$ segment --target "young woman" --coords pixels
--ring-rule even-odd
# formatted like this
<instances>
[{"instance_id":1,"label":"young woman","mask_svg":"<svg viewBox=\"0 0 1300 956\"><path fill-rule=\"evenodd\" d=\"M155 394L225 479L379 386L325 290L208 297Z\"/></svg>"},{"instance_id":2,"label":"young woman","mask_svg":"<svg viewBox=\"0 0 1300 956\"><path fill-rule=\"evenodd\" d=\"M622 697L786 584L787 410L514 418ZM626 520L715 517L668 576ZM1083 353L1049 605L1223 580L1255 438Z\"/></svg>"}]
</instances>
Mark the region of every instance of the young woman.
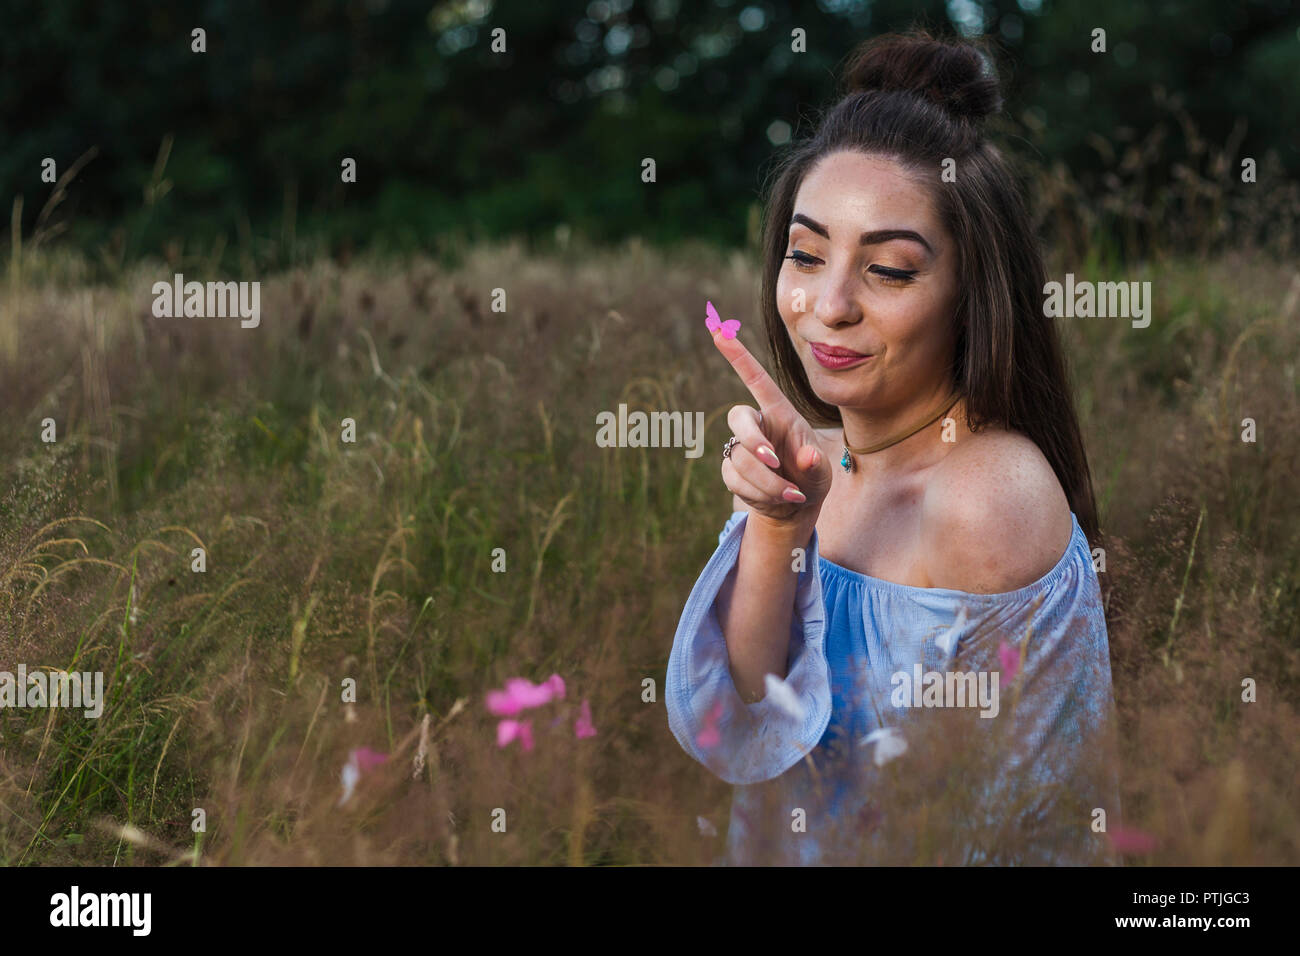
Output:
<instances>
[{"instance_id":1,"label":"young woman","mask_svg":"<svg viewBox=\"0 0 1300 956\"><path fill-rule=\"evenodd\" d=\"M738 788L728 838L730 861L1094 862L1105 858L1104 827L1119 812L1109 747L1112 700L1106 627L1089 539L1099 538L1091 481L1057 333L1042 307L1044 268L1016 182L979 123L1000 106L997 82L974 46L917 35L881 37L858 50L847 68L847 93L777 170L768 193L764 238L763 313L775 381L736 338L713 338L757 403L732 407L720 474L735 503L714 554L690 594L675 637L666 681L670 727L685 750ZM922 733L944 707L973 707L977 678L985 681L977 724L996 731L944 747ZM963 809L945 814L948 857L926 851L926 813L941 805ZM925 779L930 789L910 792L900 782ZM954 685L971 691L964 703L952 700Z\"/></svg>"}]
</instances>

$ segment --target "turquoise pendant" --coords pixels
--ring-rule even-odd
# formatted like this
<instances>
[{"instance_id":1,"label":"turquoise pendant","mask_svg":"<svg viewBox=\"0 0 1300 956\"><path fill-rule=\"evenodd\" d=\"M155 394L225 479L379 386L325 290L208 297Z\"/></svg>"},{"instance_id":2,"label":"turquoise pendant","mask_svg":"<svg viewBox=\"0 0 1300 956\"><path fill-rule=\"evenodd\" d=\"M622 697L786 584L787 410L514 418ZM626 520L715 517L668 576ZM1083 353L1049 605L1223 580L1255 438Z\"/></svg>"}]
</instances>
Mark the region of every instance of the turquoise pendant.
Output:
<instances>
[{"instance_id":1,"label":"turquoise pendant","mask_svg":"<svg viewBox=\"0 0 1300 956\"><path fill-rule=\"evenodd\" d=\"M840 463L845 472L852 472L853 468L853 464L849 449L845 445Z\"/></svg>"}]
</instances>

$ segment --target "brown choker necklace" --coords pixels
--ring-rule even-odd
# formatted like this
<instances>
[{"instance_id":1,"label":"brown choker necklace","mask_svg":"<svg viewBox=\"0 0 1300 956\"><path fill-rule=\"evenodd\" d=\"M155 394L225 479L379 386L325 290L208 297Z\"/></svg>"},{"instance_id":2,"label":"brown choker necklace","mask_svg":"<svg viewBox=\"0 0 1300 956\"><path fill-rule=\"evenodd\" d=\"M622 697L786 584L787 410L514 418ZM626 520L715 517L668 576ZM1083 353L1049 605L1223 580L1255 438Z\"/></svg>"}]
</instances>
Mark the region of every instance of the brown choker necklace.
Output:
<instances>
[{"instance_id":1,"label":"brown choker necklace","mask_svg":"<svg viewBox=\"0 0 1300 956\"><path fill-rule=\"evenodd\" d=\"M947 398L938 411L908 430L896 436L863 448L854 448L848 445L846 434L842 428L843 452L840 464L846 472L852 472L856 466L852 455L867 455L892 446L910 437L936 421L948 412L961 396L960 391L956 391Z\"/></svg>"}]
</instances>

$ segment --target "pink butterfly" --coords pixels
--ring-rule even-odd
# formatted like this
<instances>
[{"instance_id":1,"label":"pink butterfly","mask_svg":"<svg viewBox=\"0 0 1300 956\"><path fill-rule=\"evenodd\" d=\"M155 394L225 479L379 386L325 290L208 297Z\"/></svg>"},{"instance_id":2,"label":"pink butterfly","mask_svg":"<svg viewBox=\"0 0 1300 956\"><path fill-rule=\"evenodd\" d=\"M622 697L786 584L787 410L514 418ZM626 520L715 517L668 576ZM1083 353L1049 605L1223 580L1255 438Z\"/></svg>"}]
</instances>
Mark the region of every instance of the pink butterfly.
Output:
<instances>
[{"instance_id":1,"label":"pink butterfly","mask_svg":"<svg viewBox=\"0 0 1300 956\"><path fill-rule=\"evenodd\" d=\"M706 328L711 332L716 332L720 330L725 338L732 339L736 337L741 324L739 320L730 320L722 321L711 301L706 301Z\"/></svg>"}]
</instances>

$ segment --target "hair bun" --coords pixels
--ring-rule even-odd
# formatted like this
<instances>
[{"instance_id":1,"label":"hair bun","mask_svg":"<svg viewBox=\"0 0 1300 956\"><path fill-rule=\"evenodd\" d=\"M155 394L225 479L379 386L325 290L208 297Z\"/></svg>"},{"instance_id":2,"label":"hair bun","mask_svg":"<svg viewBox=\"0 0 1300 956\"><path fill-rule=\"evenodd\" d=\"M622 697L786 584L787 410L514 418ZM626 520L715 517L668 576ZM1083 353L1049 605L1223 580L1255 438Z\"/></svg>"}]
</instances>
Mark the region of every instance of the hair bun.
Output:
<instances>
[{"instance_id":1,"label":"hair bun","mask_svg":"<svg viewBox=\"0 0 1300 956\"><path fill-rule=\"evenodd\" d=\"M863 44L852 54L843 74L849 92L876 90L913 92L939 105L955 118L977 121L1000 110L1002 103L997 77L987 70L985 58L975 45L967 42L947 42L923 33L889 34L877 37Z\"/></svg>"}]
</instances>

